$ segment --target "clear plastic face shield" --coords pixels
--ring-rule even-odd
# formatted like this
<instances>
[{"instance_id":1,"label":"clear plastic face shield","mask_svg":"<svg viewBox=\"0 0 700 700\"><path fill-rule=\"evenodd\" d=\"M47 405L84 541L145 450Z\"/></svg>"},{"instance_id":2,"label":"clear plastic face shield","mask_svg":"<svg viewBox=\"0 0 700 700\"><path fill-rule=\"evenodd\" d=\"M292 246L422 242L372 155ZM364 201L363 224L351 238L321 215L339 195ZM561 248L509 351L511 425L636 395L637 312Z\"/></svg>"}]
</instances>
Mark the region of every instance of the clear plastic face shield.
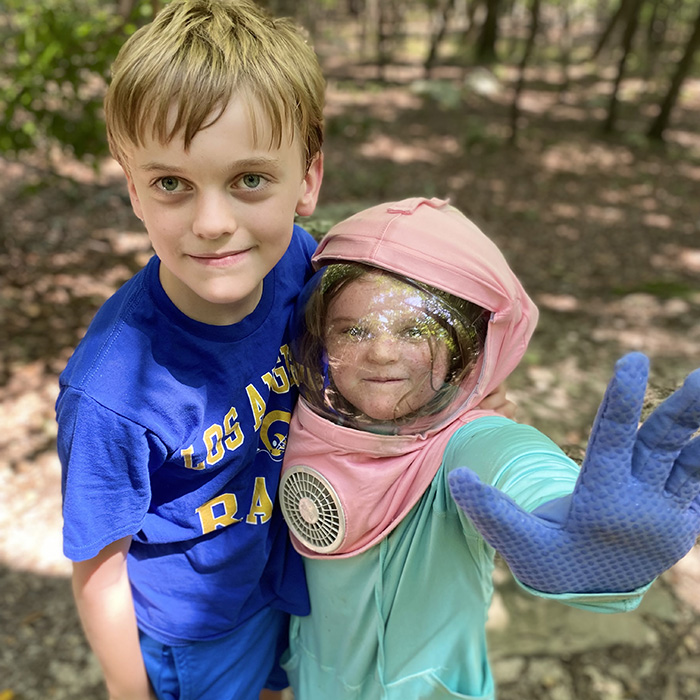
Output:
<instances>
[{"instance_id":1,"label":"clear plastic face shield","mask_svg":"<svg viewBox=\"0 0 700 700\"><path fill-rule=\"evenodd\" d=\"M387 434L415 434L438 427L464 405L475 382L469 380L478 363L483 347L488 314L474 304L401 276L357 263L329 265L314 276L301 295L292 332L292 351L301 394L315 412L336 423L358 429Z\"/></svg>"}]
</instances>

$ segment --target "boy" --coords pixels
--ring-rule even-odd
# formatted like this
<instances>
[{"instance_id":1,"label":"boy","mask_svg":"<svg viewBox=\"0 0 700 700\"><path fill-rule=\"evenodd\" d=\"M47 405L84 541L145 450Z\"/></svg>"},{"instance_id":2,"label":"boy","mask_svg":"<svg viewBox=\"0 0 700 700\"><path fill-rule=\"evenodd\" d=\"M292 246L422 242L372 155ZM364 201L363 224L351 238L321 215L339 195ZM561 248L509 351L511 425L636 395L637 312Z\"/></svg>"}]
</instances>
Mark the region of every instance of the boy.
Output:
<instances>
[{"instance_id":1,"label":"boy","mask_svg":"<svg viewBox=\"0 0 700 700\"><path fill-rule=\"evenodd\" d=\"M249 0L176 0L126 42L115 63L105 105L109 146L125 172L134 213L144 222L156 255L103 305L61 376L57 409L59 454L63 465L64 551L74 563L73 590L84 629L102 667L110 699L146 700L154 690L158 698L254 700L264 687L279 690L287 681L276 660L286 646L288 614L308 614L308 601L300 560L291 547L278 509L273 507L295 389L289 372L286 330L289 311L308 274L314 240L293 221L314 211L322 178L323 79L315 54L291 23L271 19Z\"/></svg>"}]
</instances>

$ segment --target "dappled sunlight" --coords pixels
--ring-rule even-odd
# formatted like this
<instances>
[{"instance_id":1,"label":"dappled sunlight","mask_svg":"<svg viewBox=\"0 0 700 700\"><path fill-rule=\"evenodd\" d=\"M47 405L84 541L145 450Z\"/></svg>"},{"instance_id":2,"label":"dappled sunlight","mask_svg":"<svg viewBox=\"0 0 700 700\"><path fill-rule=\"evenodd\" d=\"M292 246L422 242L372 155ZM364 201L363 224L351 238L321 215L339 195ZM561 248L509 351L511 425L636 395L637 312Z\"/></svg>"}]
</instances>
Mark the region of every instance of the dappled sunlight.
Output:
<instances>
[{"instance_id":1,"label":"dappled sunlight","mask_svg":"<svg viewBox=\"0 0 700 700\"><path fill-rule=\"evenodd\" d=\"M584 141L566 140L551 146L545 150L541 157L540 163L545 170L555 173L561 172L592 175L597 171L610 171L614 170L617 176L633 176L634 172L630 169L635 165L635 158L633 153L622 146L616 145L605 146Z\"/></svg>"},{"instance_id":2,"label":"dappled sunlight","mask_svg":"<svg viewBox=\"0 0 700 700\"><path fill-rule=\"evenodd\" d=\"M700 547L695 547L668 572L666 576L673 585L677 595L689 605L697 612L700 613Z\"/></svg>"},{"instance_id":3,"label":"dappled sunlight","mask_svg":"<svg viewBox=\"0 0 700 700\"><path fill-rule=\"evenodd\" d=\"M623 221L627 214L626 209L622 207L602 206L592 204L584 207L583 214L586 219L590 222L603 224L607 226L617 224Z\"/></svg>"},{"instance_id":4,"label":"dappled sunlight","mask_svg":"<svg viewBox=\"0 0 700 700\"><path fill-rule=\"evenodd\" d=\"M150 241L145 231L138 232L124 231L109 228L102 231L103 235L109 240L111 248L116 255L134 255L137 265L144 266L153 253Z\"/></svg>"},{"instance_id":5,"label":"dappled sunlight","mask_svg":"<svg viewBox=\"0 0 700 700\"><path fill-rule=\"evenodd\" d=\"M415 138L407 141L401 141L385 134L380 134L363 143L360 147L360 153L369 159L380 158L401 164L417 163L422 162L435 164L440 162L441 157L447 154L454 154L459 152L459 144L456 138L447 136L424 139Z\"/></svg>"},{"instance_id":6,"label":"dappled sunlight","mask_svg":"<svg viewBox=\"0 0 700 700\"><path fill-rule=\"evenodd\" d=\"M119 167L110 159L101 173L66 158L59 171L69 180L32 167L0 161L0 172L8 176L0 184L0 194L12 202L1 222L0 273L4 281L0 292L0 322L11 342L4 344L0 358L0 455L0 566L17 572L64 577L70 575L71 565L62 555L61 471L56 449L56 428L54 405L58 392L58 376L100 305L150 257L150 244L144 232L134 232L132 215Z\"/></svg>"},{"instance_id":7,"label":"dappled sunlight","mask_svg":"<svg viewBox=\"0 0 700 700\"><path fill-rule=\"evenodd\" d=\"M683 162L678 164L678 171L682 176L686 177L691 180L700 181L700 165L695 165L688 163ZM700 151L700 147L698 150Z\"/></svg>"},{"instance_id":8,"label":"dappled sunlight","mask_svg":"<svg viewBox=\"0 0 700 700\"><path fill-rule=\"evenodd\" d=\"M516 370L513 380L509 380L509 394L518 407L517 421L537 427L561 446L578 446L585 444L593 415L604 390L606 378L590 371L589 366L583 366L577 357L571 356L562 359L544 358L542 364L526 362Z\"/></svg>"},{"instance_id":9,"label":"dappled sunlight","mask_svg":"<svg viewBox=\"0 0 700 700\"><path fill-rule=\"evenodd\" d=\"M344 90L330 81L327 91L327 106L325 112L326 118L331 118L345 114L348 109L360 107L367 108L373 117L383 121L396 118L400 112L408 110L419 110L424 102L420 97L404 89L387 89L382 91L382 98L377 100L377 93L371 90L359 88L355 90Z\"/></svg>"},{"instance_id":10,"label":"dappled sunlight","mask_svg":"<svg viewBox=\"0 0 700 700\"><path fill-rule=\"evenodd\" d=\"M526 90L521 96L519 103L520 107L524 112L535 115L540 115L549 113L558 105L558 96L556 92L551 91L546 91Z\"/></svg>"},{"instance_id":11,"label":"dappled sunlight","mask_svg":"<svg viewBox=\"0 0 700 700\"><path fill-rule=\"evenodd\" d=\"M0 453L5 463L5 469L0 480L0 564L18 570L44 574L67 575L70 571L70 564L62 555L60 496L61 470L55 450L56 425L52 408L58 393L57 374L68 359L69 351L57 358L52 369L39 361L16 365L12 369L9 382L0 388L0 420L4 428L0 433Z\"/></svg>"},{"instance_id":12,"label":"dappled sunlight","mask_svg":"<svg viewBox=\"0 0 700 700\"><path fill-rule=\"evenodd\" d=\"M581 309L582 302L572 295L564 294L539 294L536 298L537 305L551 310L561 312L572 312Z\"/></svg>"},{"instance_id":13,"label":"dappled sunlight","mask_svg":"<svg viewBox=\"0 0 700 700\"><path fill-rule=\"evenodd\" d=\"M700 358L700 317L693 315L693 303L680 298L661 299L651 294L637 293L627 295L618 300L599 302L601 317L611 321L602 324L592 332L592 338L598 342L616 342L623 351L639 350L654 358L675 357L682 355L692 358ZM684 332L675 334L669 333L669 328L674 325ZM700 303L700 291L695 296L695 304Z\"/></svg>"},{"instance_id":14,"label":"dappled sunlight","mask_svg":"<svg viewBox=\"0 0 700 700\"><path fill-rule=\"evenodd\" d=\"M652 256L651 262L653 266L661 271L669 272L673 271L695 275L700 275L700 248L689 248L672 244L663 247Z\"/></svg>"},{"instance_id":15,"label":"dappled sunlight","mask_svg":"<svg viewBox=\"0 0 700 700\"><path fill-rule=\"evenodd\" d=\"M661 213L645 213L642 217L642 221L645 226L652 228L667 229L671 229L673 225L673 220L670 215Z\"/></svg>"}]
</instances>

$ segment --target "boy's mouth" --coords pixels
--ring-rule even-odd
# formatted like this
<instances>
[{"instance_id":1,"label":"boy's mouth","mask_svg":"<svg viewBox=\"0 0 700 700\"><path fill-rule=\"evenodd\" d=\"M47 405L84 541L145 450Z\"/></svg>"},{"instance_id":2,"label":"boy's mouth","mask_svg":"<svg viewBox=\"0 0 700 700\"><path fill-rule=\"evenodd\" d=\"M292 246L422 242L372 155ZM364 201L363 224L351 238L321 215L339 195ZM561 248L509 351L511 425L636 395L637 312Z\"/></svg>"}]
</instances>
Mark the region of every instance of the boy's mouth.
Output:
<instances>
[{"instance_id":1,"label":"boy's mouth","mask_svg":"<svg viewBox=\"0 0 700 700\"><path fill-rule=\"evenodd\" d=\"M224 266L235 262L245 256L245 254L249 252L249 249L241 249L243 250L230 251L221 253L209 254L190 254L189 257L195 261L204 265L217 266Z\"/></svg>"}]
</instances>

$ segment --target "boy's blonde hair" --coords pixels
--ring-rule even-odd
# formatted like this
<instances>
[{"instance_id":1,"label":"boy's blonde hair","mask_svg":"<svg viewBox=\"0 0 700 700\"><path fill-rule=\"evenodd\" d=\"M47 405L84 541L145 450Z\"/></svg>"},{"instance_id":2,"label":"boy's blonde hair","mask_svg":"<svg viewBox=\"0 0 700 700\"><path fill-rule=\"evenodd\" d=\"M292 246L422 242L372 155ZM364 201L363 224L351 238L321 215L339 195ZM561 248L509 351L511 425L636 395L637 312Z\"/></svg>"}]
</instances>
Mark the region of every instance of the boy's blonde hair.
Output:
<instances>
[{"instance_id":1,"label":"boy's blonde hair","mask_svg":"<svg viewBox=\"0 0 700 700\"><path fill-rule=\"evenodd\" d=\"M196 133L217 120L235 93L248 99L255 139L256 105L260 105L271 126L271 146L279 147L284 137L301 140L307 169L322 147L323 127L324 79L316 55L296 26L288 20L272 18L251 0L174 0L161 11L151 23L138 30L122 47L112 69L112 80L105 99L105 114L109 146L114 157L126 168L128 147L140 147L149 136L164 144L180 134L187 149Z\"/></svg>"}]
</instances>

